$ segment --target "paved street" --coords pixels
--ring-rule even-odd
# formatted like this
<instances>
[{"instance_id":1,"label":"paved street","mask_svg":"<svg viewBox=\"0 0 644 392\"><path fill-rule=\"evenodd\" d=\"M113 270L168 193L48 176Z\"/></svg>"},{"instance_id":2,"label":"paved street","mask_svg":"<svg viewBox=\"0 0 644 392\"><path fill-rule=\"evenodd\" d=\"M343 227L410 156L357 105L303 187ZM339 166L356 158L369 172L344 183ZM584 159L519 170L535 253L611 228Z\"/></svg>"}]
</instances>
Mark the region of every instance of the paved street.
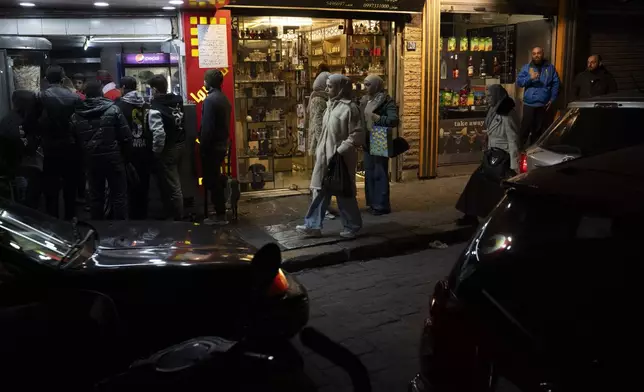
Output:
<instances>
[{"instance_id":1,"label":"paved street","mask_svg":"<svg viewBox=\"0 0 644 392\"><path fill-rule=\"evenodd\" d=\"M300 272L296 275L309 291L311 302L311 324L358 355L369 371L374 391L401 392L406 391L406 383L418 370L417 357L418 345L423 321L427 314L429 296L436 282L448 273L463 248L464 244L455 244L444 250L430 250L408 255L365 262L350 262L342 265ZM343 371L322 358L303 348L309 373L320 387L321 392L339 392L352 390L350 380Z\"/></svg>"}]
</instances>

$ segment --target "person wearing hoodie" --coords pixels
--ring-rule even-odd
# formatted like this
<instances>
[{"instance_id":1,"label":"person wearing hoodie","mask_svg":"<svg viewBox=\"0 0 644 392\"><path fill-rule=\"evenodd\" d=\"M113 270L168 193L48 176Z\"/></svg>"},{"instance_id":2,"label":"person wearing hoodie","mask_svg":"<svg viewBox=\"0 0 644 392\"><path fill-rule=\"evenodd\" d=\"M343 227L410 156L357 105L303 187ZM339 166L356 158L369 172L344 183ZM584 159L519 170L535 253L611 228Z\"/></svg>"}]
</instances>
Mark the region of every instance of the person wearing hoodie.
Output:
<instances>
[{"instance_id":1,"label":"person wearing hoodie","mask_svg":"<svg viewBox=\"0 0 644 392\"><path fill-rule=\"evenodd\" d=\"M128 194L129 218L135 220L143 220L147 218L150 177L153 169L152 136L146 121L146 114L150 107L138 91L136 78L126 76L121 79L121 88L122 96L116 103L125 117L132 132L132 153L130 162L135 169L139 179L137 183L128 183Z\"/></svg>"},{"instance_id":2,"label":"person wearing hoodie","mask_svg":"<svg viewBox=\"0 0 644 392\"><path fill-rule=\"evenodd\" d=\"M602 59L600 55L592 55L588 58L587 65L587 69L576 76L574 81L573 90L574 99L585 99L617 92L618 88L617 84L611 73L607 71L603 64Z\"/></svg>"},{"instance_id":3,"label":"person wearing hoodie","mask_svg":"<svg viewBox=\"0 0 644 392\"><path fill-rule=\"evenodd\" d=\"M181 96L168 92L168 80L162 75L156 75L147 82L152 89L152 99L147 122L152 135L152 150L154 154L157 167L157 178L161 194L165 207L166 218L173 218L180 221L183 217L183 196L179 172L179 167L183 154L186 137L183 104Z\"/></svg>"},{"instance_id":4,"label":"person wearing hoodie","mask_svg":"<svg viewBox=\"0 0 644 392\"><path fill-rule=\"evenodd\" d=\"M558 96L560 85L560 80L557 72L553 64L544 59L544 50L540 47L534 47L532 50L532 62L523 66L517 77L517 86L524 88L523 111L523 116L521 125L520 144L522 147L526 147L540 137L544 129L547 113L551 106Z\"/></svg>"},{"instance_id":5,"label":"person wearing hoodie","mask_svg":"<svg viewBox=\"0 0 644 392\"><path fill-rule=\"evenodd\" d=\"M215 218L206 217L204 224L222 225L227 223L226 216L225 184L221 179L221 167L225 160L228 148L231 116L231 104L221 89L224 77L222 72L218 70L208 70L204 76L204 85L208 91L208 96L204 101L202 107L202 115L200 135L200 147L202 170L206 188L211 191L212 202L215 209Z\"/></svg>"},{"instance_id":6,"label":"person wearing hoodie","mask_svg":"<svg viewBox=\"0 0 644 392\"><path fill-rule=\"evenodd\" d=\"M105 211L105 186L106 180L110 190L110 203L112 207L112 219L117 220L126 220L128 215L127 201L127 183L125 167L125 163L131 154L131 144L132 136L126 118L116 104L103 96L101 83L97 81L90 81L85 88L86 100L79 105L71 119L71 125L83 147L89 178L91 218L97 220L104 219Z\"/></svg>"},{"instance_id":7,"label":"person wearing hoodie","mask_svg":"<svg viewBox=\"0 0 644 392\"><path fill-rule=\"evenodd\" d=\"M102 85L102 92L104 97L113 101L118 100L121 96L121 92L113 81L111 74L106 70L99 70L96 77L98 81L100 81Z\"/></svg>"},{"instance_id":8,"label":"person wearing hoodie","mask_svg":"<svg viewBox=\"0 0 644 392\"><path fill-rule=\"evenodd\" d=\"M313 194L313 199L306 214L304 225L297 226L296 230L302 235L308 237L320 237L324 218L332 197L331 193L324 189L323 182L331 160L336 153L343 157L353 188L353 197L336 196L344 229L339 235L345 238L354 238L362 226L362 220L355 192L355 179L358 153L356 149L364 144L364 129L359 108L352 99L352 83L345 75L333 74L327 80L327 92L330 98L327 105L322 124L322 128L316 152L316 158L310 186Z\"/></svg>"}]
</instances>

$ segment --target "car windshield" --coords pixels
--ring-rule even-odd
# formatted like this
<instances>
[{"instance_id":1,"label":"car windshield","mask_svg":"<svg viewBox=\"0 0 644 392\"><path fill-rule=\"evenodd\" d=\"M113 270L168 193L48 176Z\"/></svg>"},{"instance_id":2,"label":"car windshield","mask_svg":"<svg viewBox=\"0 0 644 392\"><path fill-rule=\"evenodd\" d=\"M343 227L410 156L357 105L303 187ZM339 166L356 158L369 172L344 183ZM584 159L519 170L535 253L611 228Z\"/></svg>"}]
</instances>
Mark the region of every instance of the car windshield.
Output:
<instances>
[{"instance_id":1,"label":"car windshield","mask_svg":"<svg viewBox=\"0 0 644 392\"><path fill-rule=\"evenodd\" d=\"M572 108L539 141L538 145L544 149L563 154L573 154L583 156L589 156L626 147L644 144L644 109L632 108Z\"/></svg>"},{"instance_id":2,"label":"car windshield","mask_svg":"<svg viewBox=\"0 0 644 392\"><path fill-rule=\"evenodd\" d=\"M73 229L71 223L60 221L31 209L4 199L0 199L0 246L5 251L19 252L40 263L51 265L58 263L74 242Z\"/></svg>"}]
</instances>

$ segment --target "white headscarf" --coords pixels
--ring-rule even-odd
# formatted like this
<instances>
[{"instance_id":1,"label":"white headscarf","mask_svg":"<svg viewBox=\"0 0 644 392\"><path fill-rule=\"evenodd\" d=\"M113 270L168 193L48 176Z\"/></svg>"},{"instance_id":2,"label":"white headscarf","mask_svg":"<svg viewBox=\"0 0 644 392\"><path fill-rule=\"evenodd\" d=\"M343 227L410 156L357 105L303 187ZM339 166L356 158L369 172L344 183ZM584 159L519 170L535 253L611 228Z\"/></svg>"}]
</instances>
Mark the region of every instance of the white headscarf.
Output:
<instances>
[{"instance_id":1,"label":"white headscarf","mask_svg":"<svg viewBox=\"0 0 644 392\"><path fill-rule=\"evenodd\" d=\"M341 74L331 74L328 79L334 86L339 87L339 93L335 96L329 98L333 101L341 99L351 99L352 91L352 86L351 82L349 78Z\"/></svg>"}]
</instances>

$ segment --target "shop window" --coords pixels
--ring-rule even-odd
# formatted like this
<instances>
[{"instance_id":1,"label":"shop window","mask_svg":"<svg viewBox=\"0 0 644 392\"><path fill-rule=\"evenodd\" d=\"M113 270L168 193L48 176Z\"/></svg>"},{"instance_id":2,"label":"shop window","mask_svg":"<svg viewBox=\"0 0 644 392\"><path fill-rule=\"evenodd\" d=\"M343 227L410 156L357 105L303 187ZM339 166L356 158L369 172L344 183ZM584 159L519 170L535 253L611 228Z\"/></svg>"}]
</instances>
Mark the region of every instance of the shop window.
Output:
<instances>
[{"instance_id":1,"label":"shop window","mask_svg":"<svg viewBox=\"0 0 644 392\"><path fill-rule=\"evenodd\" d=\"M506 89L517 105L517 112L521 112L522 89L516 87L516 77L522 65L530 61L530 51L535 46L542 46L548 60L552 43L552 23L542 16L486 14L465 14L443 13L441 17L440 60L440 113L438 159L439 165L474 163L480 162L486 142L484 121L488 110L487 89L490 85L500 84Z\"/></svg>"},{"instance_id":2,"label":"shop window","mask_svg":"<svg viewBox=\"0 0 644 392\"><path fill-rule=\"evenodd\" d=\"M391 22L362 20L324 19L297 17L233 17L235 94L235 116L239 181L245 190L255 190L279 188L304 189L309 186L314 159L309 152L310 139L306 113L313 83L320 70L326 68L332 73L342 73L352 80L355 99L359 100L365 93L364 78L370 74L380 75L388 86L394 80L389 74L389 59L388 52L391 29Z\"/></svg>"}]
</instances>

